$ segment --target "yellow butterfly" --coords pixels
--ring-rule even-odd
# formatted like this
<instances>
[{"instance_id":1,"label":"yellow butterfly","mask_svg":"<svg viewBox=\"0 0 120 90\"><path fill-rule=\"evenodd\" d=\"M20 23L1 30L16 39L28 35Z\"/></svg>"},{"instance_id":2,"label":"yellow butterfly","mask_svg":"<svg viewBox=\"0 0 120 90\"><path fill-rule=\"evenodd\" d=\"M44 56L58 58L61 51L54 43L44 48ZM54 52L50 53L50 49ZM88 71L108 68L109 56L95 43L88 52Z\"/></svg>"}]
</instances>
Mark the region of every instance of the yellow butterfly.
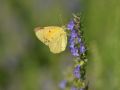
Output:
<instances>
[{"instance_id":1,"label":"yellow butterfly","mask_svg":"<svg viewBox=\"0 0 120 90\"><path fill-rule=\"evenodd\" d=\"M56 26L50 26L46 27L42 27L44 28L38 27L34 29L36 30L34 30L36 35L39 40L49 47L51 52L54 53L59 53L65 50L67 43L67 35L65 31L64 32L64 28Z\"/></svg>"}]
</instances>

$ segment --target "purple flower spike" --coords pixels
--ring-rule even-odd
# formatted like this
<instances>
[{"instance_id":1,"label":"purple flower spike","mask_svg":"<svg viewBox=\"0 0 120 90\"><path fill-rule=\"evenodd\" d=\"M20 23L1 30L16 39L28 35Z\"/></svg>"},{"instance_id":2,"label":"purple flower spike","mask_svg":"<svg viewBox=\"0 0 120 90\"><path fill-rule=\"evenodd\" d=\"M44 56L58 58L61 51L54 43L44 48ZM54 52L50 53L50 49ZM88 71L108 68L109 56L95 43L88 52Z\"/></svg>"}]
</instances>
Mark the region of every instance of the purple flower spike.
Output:
<instances>
[{"instance_id":1,"label":"purple flower spike","mask_svg":"<svg viewBox=\"0 0 120 90\"><path fill-rule=\"evenodd\" d=\"M64 89L66 86L66 82L67 84L66 80L64 80L60 83L59 87L62 89Z\"/></svg>"},{"instance_id":2,"label":"purple flower spike","mask_svg":"<svg viewBox=\"0 0 120 90\"><path fill-rule=\"evenodd\" d=\"M80 65L79 65L77 66L76 66L73 72L73 73L76 78L80 78L81 74L80 76Z\"/></svg>"},{"instance_id":3,"label":"purple flower spike","mask_svg":"<svg viewBox=\"0 0 120 90\"><path fill-rule=\"evenodd\" d=\"M72 70L72 76L73 80L67 81L67 84L66 86L66 82L65 84L62 84L60 85L62 89L67 89L70 88L70 90L88 90L88 86L85 81L86 72L87 56L86 58L87 54L87 49L83 33L83 31L82 27L80 27L82 24L80 20L81 20L81 15L79 16L77 16L73 14L73 16L74 18L69 22L67 26L67 30L69 30L68 32L69 36L68 34L69 38L68 36L69 44L68 43L69 47L72 57L73 55L75 59L74 61L74 63L75 61L74 66ZM85 88L81 85L82 83L85 84ZM66 88L64 87L67 86L69 86Z\"/></svg>"},{"instance_id":4,"label":"purple flower spike","mask_svg":"<svg viewBox=\"0 0 120 90\"><path fill-rule=\"evenodd\" d=\"M71 30L74 28L74 21L72 20L68 23L67 27L70 31Z\"/></svg>"}]
</instances>

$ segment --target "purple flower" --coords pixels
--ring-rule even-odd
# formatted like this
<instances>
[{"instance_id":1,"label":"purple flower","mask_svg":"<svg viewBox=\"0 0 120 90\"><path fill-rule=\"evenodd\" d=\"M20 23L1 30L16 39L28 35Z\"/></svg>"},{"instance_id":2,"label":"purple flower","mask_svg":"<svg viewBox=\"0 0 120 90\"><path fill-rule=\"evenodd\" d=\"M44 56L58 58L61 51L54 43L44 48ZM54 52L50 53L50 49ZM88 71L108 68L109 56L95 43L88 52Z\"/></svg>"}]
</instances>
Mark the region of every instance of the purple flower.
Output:
<instances>
[{"instance_id":1,"label":"purple flower","mask_svg":"<svg viewBox=\"0 0 120 90\"><path fill-rule=\"evenodd\" d=\"M75 30L73 29L71 32L70 36L72 37L70 38L74 38L77 37L77 34Z\"/></svg>"},{"instance_id":2,"label":"purple flower","mask_svg":"<svg viewBox=\"0 0 120 90\"><path fill-rule=\"evenodd\" d=\"M59 85L60 88L63 89L66 87L66 82L67 84L66 80L65 80L61 81L61 83Z\"/></svg>"},{"instance_id":3,"label":"purple flower","mask_svg":"<svg viewBox=\"0 0 120 90\"><path fill-rule=\"evenodd\" d=\"M71 53L74 51L72 51L75 47L74 43L70 45L69 46L69 47L71 51Z\"/></svg>"},{"instance_id":4,"label":"purple flower","mask_svg":"<svg viewBox=\"0 0 120 90\"><path fill-rule=\"evenodd\" d=\"M80 65L77 65L74 69L73 73L76 78L80 78L81 74L80 76Z\"/></svg>"},{"instance_id":5,"label":"purple flower","mask_svg":"<svg viewBox=\"0 0 120 90\"><path fill-rule=\"evenodd\" d=\"M81 39L82 38L78 37L78 43L81 43Z\"/></svg>"},{"instance_id":6,"label":"purple flower","mask_svg":"<svg viewBox=\"0 0 120 90\"><path fill-rule=\"evenodd\" d=\"M74 38L70 37L69 40L70 45L74 46L75 45L75 41Z\"/></svg>"},{"instance_id":7,"label":"purple flower","mask_svg":"<svg viewBox=\"0 0 120 90\"><path fill-rule=\"evenodd\" d=\"M78 54L79 49L76 47L75 48L76 41L75 43L75 38L77 35L78 34L74 32L76 31L72 31L69 39L69 45L70 43L69 47L71 52L73 56L79 56L79 52Z\"/></svg>"},{"instance_id":8,"label":"purple flower","mask_svg":"<svg viewBox=\"0 0 120 90\"><path fill-rule=\"evenodd\" d=\"M81 54L85 53L86 49L83 43L82 45L81 43L80 48L80 52Z\"/></svg>"},{"instance_id":9,"label":"purple flower","mask_svg":"<svg viewBox=\"0 0 120 90\"><path fill-rule=\"evenodd\" d=\"M70 31L71 30L74 28L74 21L72 20L68 23L67 27Z\"/></svg>"},{"instance_id":10,"label":"purple flower","mask_svg":"<svg viewBox=\"0 0 120 90\"><path fill-rule=\"evenodd\" d=\"M74 45L76 45L75 38L70 37L69 40L69 45L70 43L69 47L71 52L73 56L79 56L79 51L78 53L79 49L79 48Z\"/></svg>"},{"instance_id":11,"label":"purple flower","mask_svg":"<svg viewBox=\"0 0 120 90\"><path fill-rule=\"evenodd\" d=\"M71 52L73 56L79 56L78 49L73 47L72 49L71 47Z\"/></svg>"}]
</instances>

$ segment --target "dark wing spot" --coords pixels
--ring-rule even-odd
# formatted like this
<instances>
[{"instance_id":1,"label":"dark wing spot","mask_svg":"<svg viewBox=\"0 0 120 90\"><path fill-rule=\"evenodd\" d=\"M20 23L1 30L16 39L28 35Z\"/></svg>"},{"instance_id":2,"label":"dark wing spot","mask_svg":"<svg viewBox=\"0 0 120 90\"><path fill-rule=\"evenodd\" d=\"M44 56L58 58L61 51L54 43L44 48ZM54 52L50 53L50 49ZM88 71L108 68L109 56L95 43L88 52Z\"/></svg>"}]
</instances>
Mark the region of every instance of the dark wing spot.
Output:
<instances>
[{"instance_id":1,"label":"dark wing spot","mask_svg":"<svg viewBox=\"0 0 120 90\"><path fill-rule=\"evenodd\" d=\"M44 37L45 42L48 43L51 41L49 40Z\"/></svg>"},{"instance_id":2,"label":"dark wing spot","mask_svg":"<svg viewBox=\"0 0 120 90\"><path fill-rule=\"evenodd\" d=\"M51 31L52 30L49 30L49 34Z\"/></svg>"}]
</instances>

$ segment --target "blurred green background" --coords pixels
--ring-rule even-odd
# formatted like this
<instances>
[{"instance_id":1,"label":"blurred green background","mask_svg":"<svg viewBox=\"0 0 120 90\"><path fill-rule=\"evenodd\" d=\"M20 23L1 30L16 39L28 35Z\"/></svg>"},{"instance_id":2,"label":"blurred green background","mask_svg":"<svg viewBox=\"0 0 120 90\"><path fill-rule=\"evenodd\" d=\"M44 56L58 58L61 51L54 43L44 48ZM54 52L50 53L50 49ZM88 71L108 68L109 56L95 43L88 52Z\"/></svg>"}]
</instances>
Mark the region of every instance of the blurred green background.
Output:
<instances>
[{"instance_id":1,"label":"blurred green background","mask_svg":"<svg viewBox=\"0 0 120 90\"><path fill-rule=\"evenodd\" d=\"M119 71L120 65L120 0L62 0L0 0L0 90L60 90L58 87L60 81L64 78L63 73L67 67L72 64L72 59L70 53L68 49L64 52L60 54L52 54L46 46L37 39L34 33L33 29L38 26L58 25L61 26L68 23L71 17L72 17L72 13L78 13L82 10L84 10L84 32L89 51L89 56L88 54L89 61L87 69L87 78L89 81L89 90L120 90L120 69Z\"/></svg>"}]
</instances>

